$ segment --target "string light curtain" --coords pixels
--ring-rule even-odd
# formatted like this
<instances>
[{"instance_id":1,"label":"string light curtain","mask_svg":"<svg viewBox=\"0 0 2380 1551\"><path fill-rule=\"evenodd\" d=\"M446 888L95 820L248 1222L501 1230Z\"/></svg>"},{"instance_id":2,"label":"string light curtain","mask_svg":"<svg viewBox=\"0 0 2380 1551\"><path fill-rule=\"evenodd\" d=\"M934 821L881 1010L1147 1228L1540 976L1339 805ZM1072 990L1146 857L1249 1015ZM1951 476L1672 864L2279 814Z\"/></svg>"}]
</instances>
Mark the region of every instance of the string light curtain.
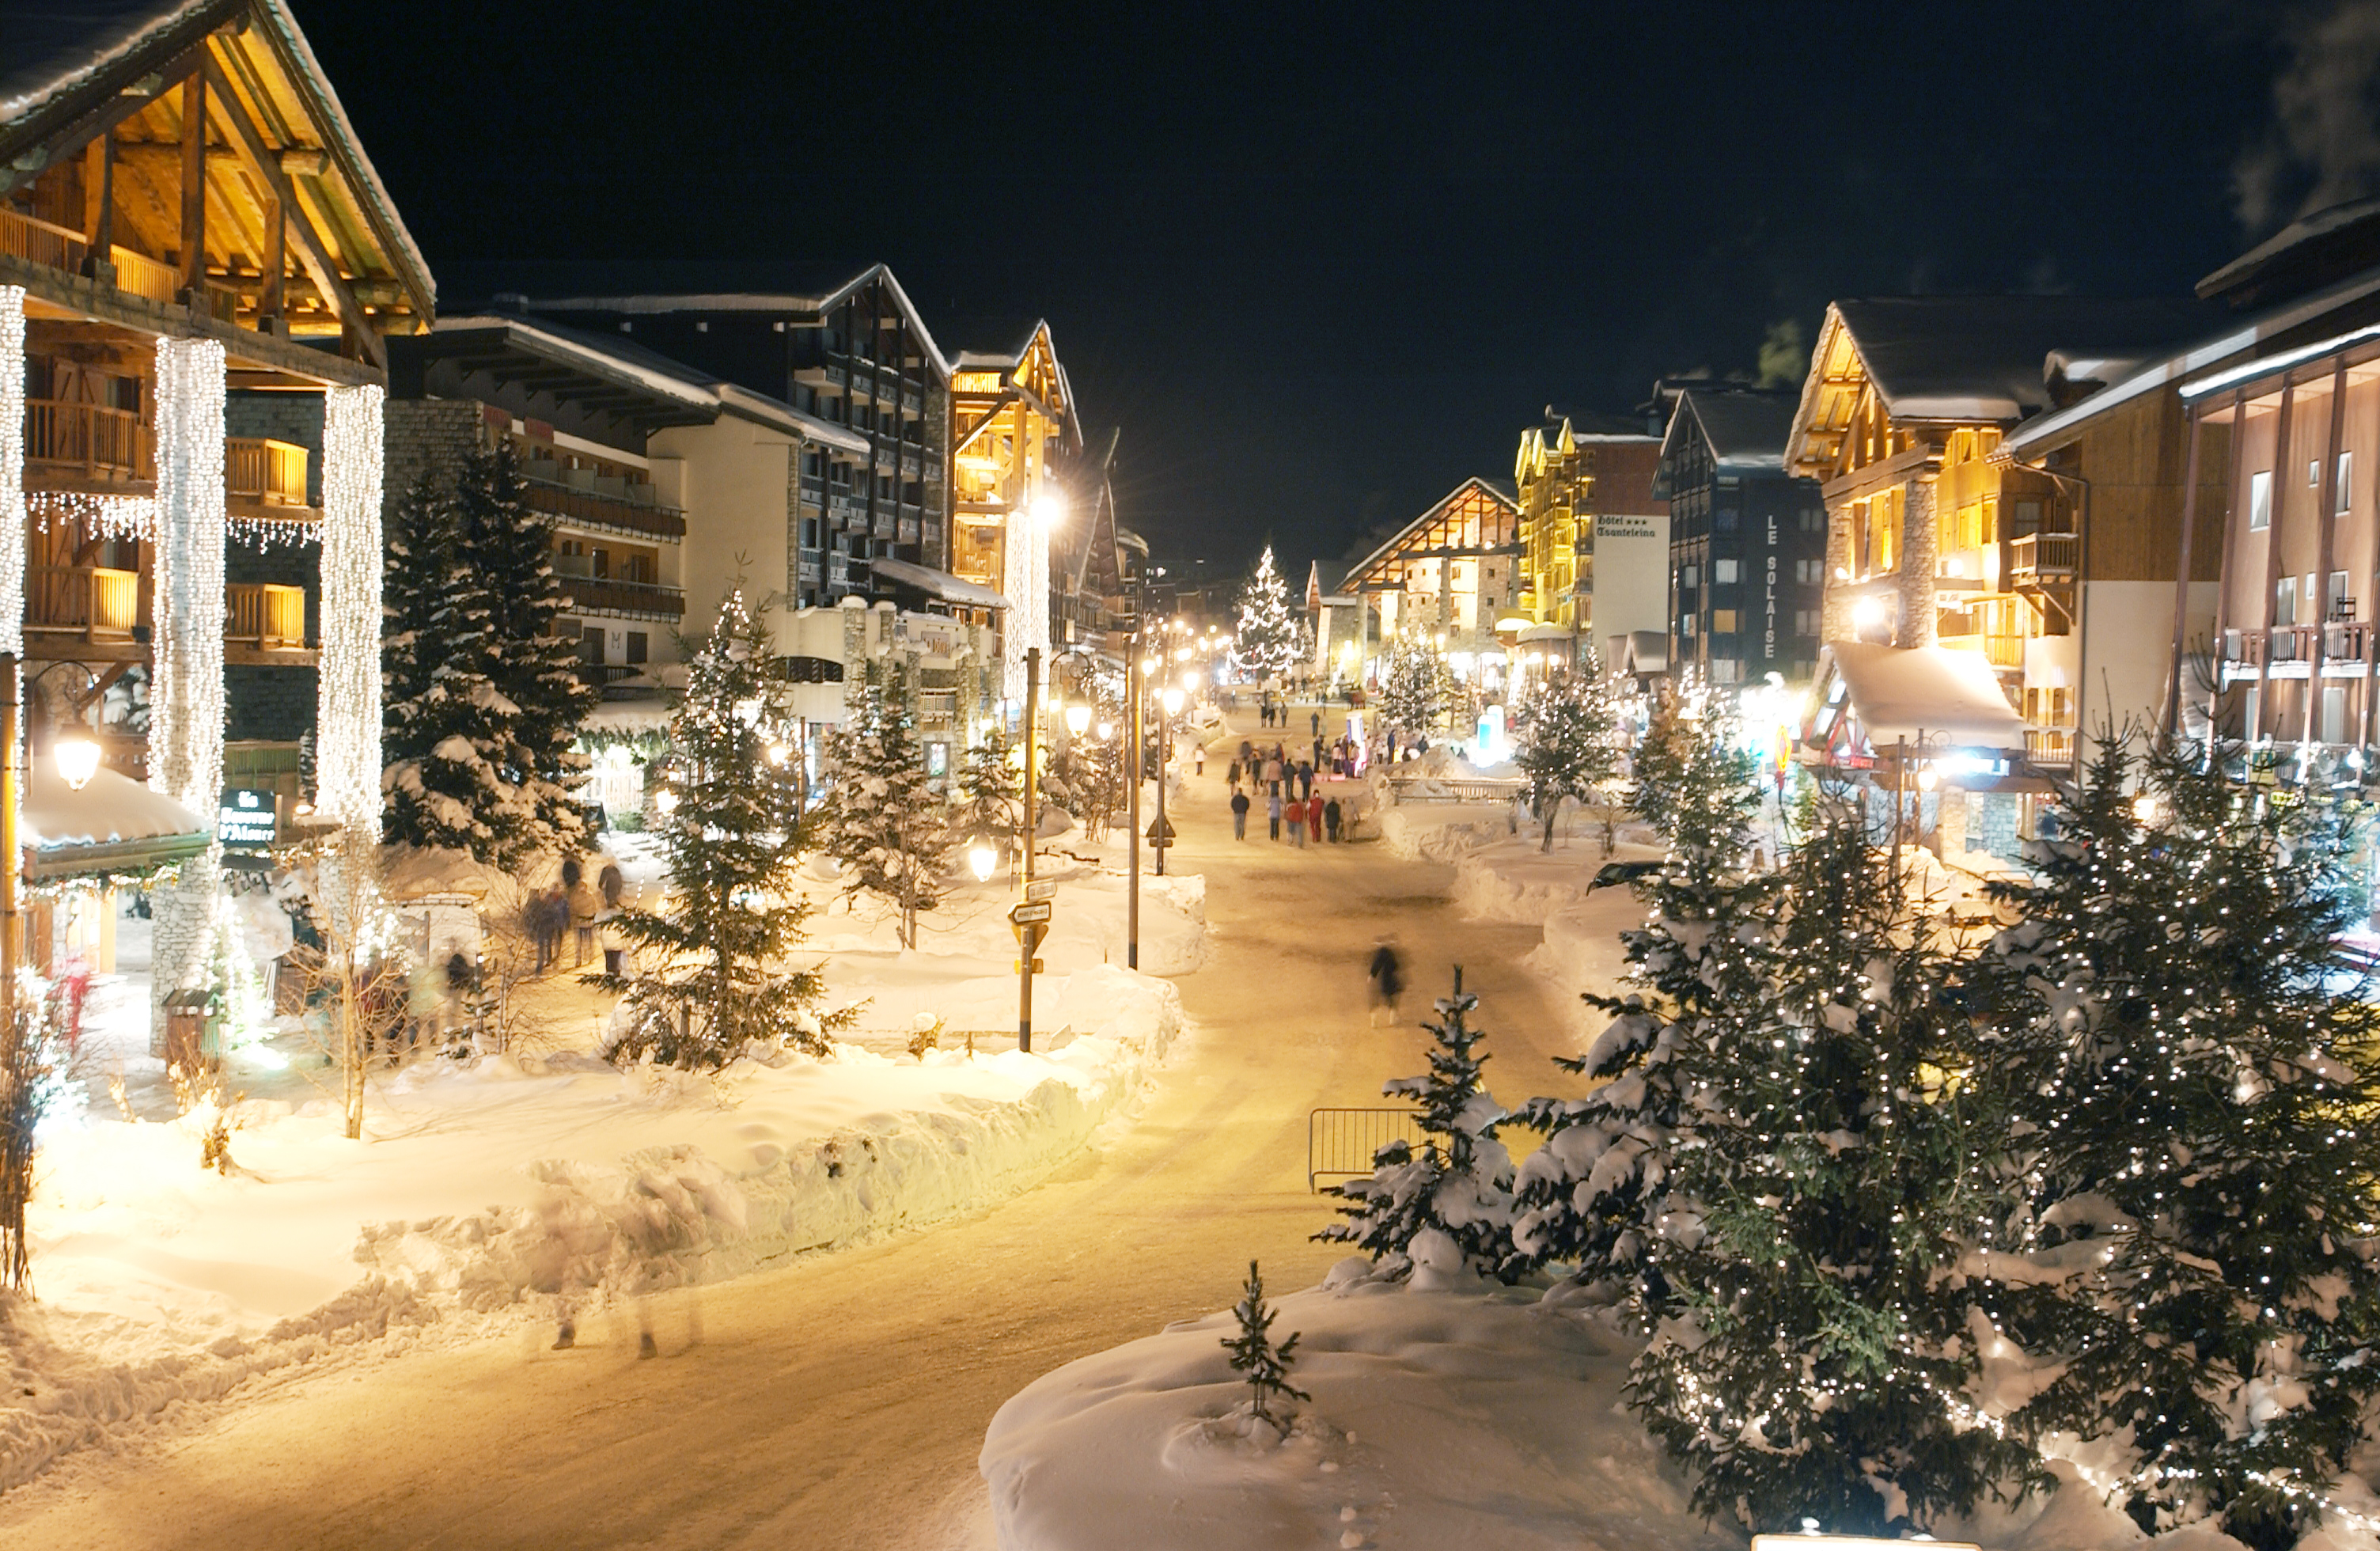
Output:
<instances>
[{"instance_id":1,"label":"string light curtain","mask_svg":"<svg viewBox=\"0 0 2380 1551\"><path fill-rule=\"evenodd\" d=\"M225 353L222 344L210 340L160 339L156 348L156 452L158 532L156 537L152 644L155 677L151 687L150 786L203 816L212 816L220 797L225 697L224 673L225 495Z\"/></svg>"},{"instance_id":2,"label":"string light curtain","mask_svg":"<svg viewBox=\"0 0 2380 1551\"><path fill-rule=\"evenodd\" d=\"M0 651L22 654L27 512L24 490L26 394L25 289L19 286L0 285Z\"/></svg>"},{"instance_id":3,"label":"string light curtain","mask_svg":"<svg viewBox=\"0 0 2380 1551\"><path fill-rule=\"evenodd\" d=\"M377 841L381 810L382 501L383 477L383 390L378 385L330 388L325 394L321 629L316 735L316 812L322 818Z\"/></svg>"},{"instance_id":4,"label":"string light curtain","mask_svg":"<svg viewBox=\"0 0 2380 1551\"><path fill-rule=\"evenodd\" d=\"M1026 651L1037 647L1049 656L1049 537L1031 496L1011 506L1004 527L1003 590L1007 604L1003 633L1002 695L1020 707L1026 696Z\"/></svg>"}]
</instances>

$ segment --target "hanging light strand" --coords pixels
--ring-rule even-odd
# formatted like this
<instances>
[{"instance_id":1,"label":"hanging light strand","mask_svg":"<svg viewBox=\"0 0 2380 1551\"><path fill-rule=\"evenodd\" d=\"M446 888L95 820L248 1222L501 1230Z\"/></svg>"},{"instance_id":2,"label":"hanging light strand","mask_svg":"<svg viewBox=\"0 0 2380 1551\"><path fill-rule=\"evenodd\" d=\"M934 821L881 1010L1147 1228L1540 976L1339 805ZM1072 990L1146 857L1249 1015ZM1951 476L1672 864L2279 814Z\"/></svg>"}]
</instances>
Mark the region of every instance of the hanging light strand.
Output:
<instances>
[{"instance_id":1,"label":"hanging light strand","mask_svg":"<svg viewBox=\"0 0 2380 1551\"><path fill-rule=\"evenodd\" d=\"M151 786L198 813L211 815L220 796L224 719L225 352L220 343L212 340L160 339L156 351L158 527L154 591L154 677L151 696Z\"/></svg>"},{"instance_id":2,"label":"hanging light strand","mask_svg":"<svg viewBox=\"0 0 2380 1551\"><path fill-rule=\"evenodd\" d=\"M322 596L316 738L316 808L324 818L375 839L379 833L382 712L381 646L382 569L383 390L376 385L329 388L325 395L322 578Z\"/></svg>"}]
</instances>

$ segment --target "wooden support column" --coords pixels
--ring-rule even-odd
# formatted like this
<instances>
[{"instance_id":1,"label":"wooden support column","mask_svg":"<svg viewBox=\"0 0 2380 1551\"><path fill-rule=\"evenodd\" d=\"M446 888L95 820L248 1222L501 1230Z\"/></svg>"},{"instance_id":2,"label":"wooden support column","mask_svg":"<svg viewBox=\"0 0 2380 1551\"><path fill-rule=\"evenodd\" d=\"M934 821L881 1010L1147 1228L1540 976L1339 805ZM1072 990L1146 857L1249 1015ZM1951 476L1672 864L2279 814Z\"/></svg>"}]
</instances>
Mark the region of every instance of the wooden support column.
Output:
<instances>
[{"instance_id":1,"label":"wooden support column","mask_svg":"<svg viewBox=\"0 0 2380 1551\"><path fill-rule=\"evenodd\" d=\"M263 250L261 256L262 285L260 295L258 326L260 331L279 335L285 334L285 273L287 265L286 235L290 215L277 192L268 192L265 198Z\"/></svg>"},{"instance_id":2,"label":"wooden support column","mask_svg":"<svg viewBox=\"0 0 2380 1551\"><path fill-rule=\"evenodd\" d=\"M2161 730L2169 739L2178 733L2182 681L2186 667L2186 628L2192 564L2192 542L2197 509L2198 481L2204 425L2199 408L2193 405L2187 412L2187 445L2181 512L2169 685ZM2219 637L2215 644L2216 673L2220 675Z\"/></svg>"},{"instance_id":3,"label":"wooden support column","mask_svg":"<svg viewBox=\"0 0 2380 1551\"><path fill-rule=\"evenodd\" d=\"M2318 475L2317 561L2313 588L2314 624L2308 660L2307 702L2301 727L2301 745L2312 744L2320 731L2319 714L2329 613L2329 581L2333 562L2333 532L2337 520L2337 469L2342 438L2347 382L2344 357L2335 361L2325 456Z\"/></svg>"},{"instance_id":4,"label":"wooden support column","mask_svg":"<svg viewBox=\"0 0 2380 1551\"><path fill-rule=\"evenodd\" d=\"M88 250L85 264L86 274L112 276L115 222L115 139L112 131L98 136L88 150L86 176L86 236Z\"/></svg>"},{"instance_id":5,"label":"wooden support column","mask_svg":"<svg viewBox=\"0 0 2380 1551\"><path fill-rule=\"evenodd\" d=\"M203 74L193 75L182 87L180 252L180 282L185 306L201 307L206 270L205 238L206 194L205 164L207 83Z\"/></svg>"},{"instance_id":6,"label":"wooden support column","mask_svg":"<svg viewBox=\"0 0 2380 1551\"><path fill-rule=\"evenodd\" d=\"M2247 510L2244 454L2247 416L2245 389L2237 389L2232 395L2228 434L2227 509L2218 574L2213 636L2213 684L2208 693L2207 709L2211 744L2217 722L2223 696L2228 688L2229 665L2223 649L2230 617L2230 591L2234 580L2235 523L2244 522Z\"/></svg>"},{"instance_id":7,"label":"wooden support column","mask_svg":"<svg viewBox=\"0 0 2380 1551\"><path fill-rule=\"evenodd\" d=\"M2257 612L2264 624L2257 686L2255 724L2245 729L2246 740L2252 745L2261 734L2269 703L2273 643L2284 518L2289 482L2282 479L2291 456L2289 446L2293 403L2293 385L2284 374L2276 433L2262 604Z\"/></svg>"},{"instance_id":8,"label":"wooden support column","mask_svg":"<svg viewBox=\"0 0 2380 1551\"><path fill-rule=\"evenodd\" d=\"M2375 477L2373 543L2360 585L2361 612L2365 623L2363 654L2363 683L2359 713L2358 746L2369 750L2375 742L2375 717L2380 715L2380 708L2375 708L2375 696L2380 696L2380 477ZM2380 395L2375 395L2375 405L2380 405ZM2368 771L2370 757L2367 752L2366 768Z\"/></svg>"}]
</instances>

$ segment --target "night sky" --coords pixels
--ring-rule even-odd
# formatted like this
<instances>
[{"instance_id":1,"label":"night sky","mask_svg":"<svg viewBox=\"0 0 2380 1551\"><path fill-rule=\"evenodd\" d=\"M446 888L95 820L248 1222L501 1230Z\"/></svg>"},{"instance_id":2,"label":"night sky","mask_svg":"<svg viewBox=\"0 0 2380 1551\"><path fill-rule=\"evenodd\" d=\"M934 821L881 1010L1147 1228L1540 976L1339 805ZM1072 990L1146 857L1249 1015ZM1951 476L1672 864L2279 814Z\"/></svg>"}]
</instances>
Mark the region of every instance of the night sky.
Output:
<instances>
[{"instance_id":1,"label":"night sky","mask_svg":"<svg viewBox=\"0 0 2380 1551\"><path fill-rule=\"evenodd\" d=\"M1168 556L1240 568L1269 535L1294 569L1415 514L1469 474L1509 475L1514 442L1546 406L1626 413L1662 372L1751 372L1768 327L1793 320L1806 341L1830 296L2043 288L2095 294L2179 294L2325 187L2352 194L2380 155L2370 95L2380 3L2175 4L1440 6L1417 21L1388 9L1108 7L674 3L418 6L294 4L432 269L497 259L888 261L946 349L996 342L965 320L1047 316L1093 430L1121 424L1121 515Z\"/></svg>"}]
</instances>

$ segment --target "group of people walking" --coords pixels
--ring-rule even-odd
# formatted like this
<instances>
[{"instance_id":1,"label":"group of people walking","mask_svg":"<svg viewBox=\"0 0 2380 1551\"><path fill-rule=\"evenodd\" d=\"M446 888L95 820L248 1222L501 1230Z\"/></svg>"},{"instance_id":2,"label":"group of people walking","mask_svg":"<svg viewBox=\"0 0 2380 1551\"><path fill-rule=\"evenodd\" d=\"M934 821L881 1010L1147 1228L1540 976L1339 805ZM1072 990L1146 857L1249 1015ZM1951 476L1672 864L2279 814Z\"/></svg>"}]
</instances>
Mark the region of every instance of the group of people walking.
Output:
<instances>
[{"instance_id":1,"label":"group of people walking","mask_svg":"<svg viewBox=\"0 0 2380 1551\"><path fill-rule=\"evenodd\" d=\"M1316 794L1317 763L1325 760L1325 746L1318 734L1312 758L1292 758L1281 743L1263 751L1245 738L1227 773L1235 840L1245 841L1248 818L1259 801L1264 805L1270 838L1278 842L1286 837L1293 846L1339 842L1351 828L1349 811L1336 795ZM1325 762L1325 770L1344 768Z\"/></svg>"}]
</instances>

